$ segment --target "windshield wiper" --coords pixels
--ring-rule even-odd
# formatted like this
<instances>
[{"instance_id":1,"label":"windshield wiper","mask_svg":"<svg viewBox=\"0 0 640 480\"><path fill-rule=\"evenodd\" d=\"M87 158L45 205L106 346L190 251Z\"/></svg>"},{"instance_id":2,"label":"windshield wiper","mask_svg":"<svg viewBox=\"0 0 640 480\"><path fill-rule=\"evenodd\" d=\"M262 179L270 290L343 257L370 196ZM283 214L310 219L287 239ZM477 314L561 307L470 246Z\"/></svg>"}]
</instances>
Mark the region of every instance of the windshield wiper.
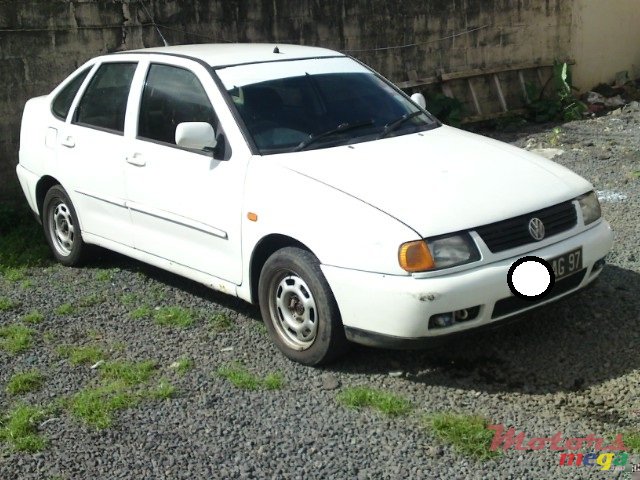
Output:
<instances>
[{"instance_id":1,"label":"windshield wiper","mask_svg":"<svg viewBox=\"0 0 640 480\"><path fill-rule=\"evenodd\" d=\"M416 117L425 114L421 111L414 111L416 112L409 113L402 116L396 120L385 125L384 131L379 135L378 139L385 138L389 134L398 129L402 125L409 120Z\"/></svg>"},{"instance_id":2,"label":"windshield wiper","mask_svg":"<svg viewBox=\"0 0 640 480\"><path fill-rule=\"evenodd\" d=\"M352 123L343 123L332 129L321 133L316 135L311 135L308 139L301 142L298 146L293 149L294 152L300 151L319 140L325 137L344 132L373 125L375 121L371 120L364 121Z\"/></svg>"}]
</instances>

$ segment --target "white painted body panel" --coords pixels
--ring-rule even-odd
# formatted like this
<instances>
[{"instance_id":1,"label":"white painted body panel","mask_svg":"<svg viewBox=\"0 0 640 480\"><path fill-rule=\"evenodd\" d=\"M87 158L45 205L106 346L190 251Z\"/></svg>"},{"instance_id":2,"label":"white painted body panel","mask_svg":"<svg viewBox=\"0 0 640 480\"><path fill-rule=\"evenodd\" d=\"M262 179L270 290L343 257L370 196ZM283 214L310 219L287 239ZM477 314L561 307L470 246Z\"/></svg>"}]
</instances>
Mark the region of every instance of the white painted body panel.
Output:
<instances>
[{"instance_id":1,"label":"white painted body panel","mask_svg":"<svg viewBox=\"0 0 640 480\"><path fill-rule=\"evenodd\" d=\"M337 301L345 327L401 338L416 338L442 334L427 329L429 315L482 305L481 315L474 321L445 330L446 334L494 322L490 314L495 302L510 295L506 281L507 268L524 254L550 258L582 245L587 274L580 288L597 277L592 266L611 249L611 230L604 220L585 228L578 208L578 226L552 238L493 255L475 233L471 234L481 253L481 261L445 270L409 275L398 264L398 247L403 243L431 236L470 229L574 199L592 189L590 183L559 165L514 147L449 127L346 146L264 156L254 154L217 84L202 63L170 54L189 55L213 65L284 59L339 56L338 52L303 47L281 48L284 54L273 54L273 46L189 46L113 55L96 59L81 68L107 61L139 61L130 94L124 136L71 124L72 112L65 123L51 115L50 104L65 83L48 96L28 101L23 119L18 176L30 206L38 214L36 195L37 183L45 176L53 177L67 190L76 208L85 241L108 248L250 301L255 300L250 278L253 253L263 239L280 234L301 243L316 255ZM199 77L219 118L221 129L232 153L226 161L137 138L137 116L147 69L151 62L167 63L191 70ZM70 110L75 109L89 76ZM248 221L247 214L257 214L258 221Z\"/></svg>"}]
</instances>

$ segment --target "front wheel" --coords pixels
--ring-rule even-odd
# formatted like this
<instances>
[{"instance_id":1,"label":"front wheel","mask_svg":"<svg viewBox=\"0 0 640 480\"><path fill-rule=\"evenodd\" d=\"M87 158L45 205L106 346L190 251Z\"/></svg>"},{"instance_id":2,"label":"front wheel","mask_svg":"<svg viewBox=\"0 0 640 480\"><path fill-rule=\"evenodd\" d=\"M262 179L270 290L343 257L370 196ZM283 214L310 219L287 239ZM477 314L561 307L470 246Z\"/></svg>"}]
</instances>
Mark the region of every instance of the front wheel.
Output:
<instances>
[{"instance_id":1,"label":"front wheel","mask_svg":"<svg viewBox=\"0 0 640 480\"><path fill-rule=\"evenodd\" d=\"M267 261L262 270L259 281L259 301L263 319L272 338L280 350L289 358L303 364L313 366L329 362L345 352L348 344L335 299L321 270L317 258L309 251L294 247L287 247L276 252Z\"/></svg>"},{"instance_id":2,"label":"front wheel","mask_svg":"<svg viewBox=\"0 0 640 480\"><path fill-rule=\"evenodd\" d=\"M68 266L75 266L80 264L86 249L82 236L76 212L66 192L59 184L49 189L45 197L43 205L43 228L47 240L57 261Z\"/></svg>"}]
</instances>

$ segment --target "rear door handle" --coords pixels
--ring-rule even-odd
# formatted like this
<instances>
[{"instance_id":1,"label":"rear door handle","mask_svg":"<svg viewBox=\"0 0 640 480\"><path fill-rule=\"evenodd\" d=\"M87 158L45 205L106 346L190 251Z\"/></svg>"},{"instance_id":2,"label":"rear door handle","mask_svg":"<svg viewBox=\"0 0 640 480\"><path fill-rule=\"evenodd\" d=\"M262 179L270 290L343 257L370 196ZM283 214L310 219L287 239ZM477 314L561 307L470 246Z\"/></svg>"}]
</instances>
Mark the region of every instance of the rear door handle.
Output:
<instances>
[{"instance_id":1,"label":"rear door handle","mask_svg":"<svg viewBox=\"0 0 640 480\"><path fill-rule=\"evenodd\" d=\"M74 138L71 136L65 136L61 141L61 145L62 145L68 148L73 148L76 146Z\"/></svg>"},{"instance_id":2,"label":"rear door handle","mask_svg":"<svg viewBox=\"0 0 640 480\"><path fill-rule=\"evenodd\" d=\"M132 165L140 167L144 167L146 165L146 161L142 158L142 154L138 153L136 153L131 156L126 157L127 164L128 163Z\"/></svg>"}]
</instances>

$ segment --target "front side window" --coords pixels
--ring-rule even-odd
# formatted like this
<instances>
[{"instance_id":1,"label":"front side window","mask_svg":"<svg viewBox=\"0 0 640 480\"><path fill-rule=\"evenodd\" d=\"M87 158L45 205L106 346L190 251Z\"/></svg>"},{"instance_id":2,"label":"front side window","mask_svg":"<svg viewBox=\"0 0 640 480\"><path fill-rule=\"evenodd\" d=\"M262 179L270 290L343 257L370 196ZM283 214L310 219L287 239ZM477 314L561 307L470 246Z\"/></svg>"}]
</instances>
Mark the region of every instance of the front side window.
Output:
<instances>
[{"instance_id":1,"label":"front side window","mask_svg":"<svg viewBox=\"0 0 640 480\"><path fill-rule=\"evenodd\" d=\"M58 118L62 120L66 120L72 104L81 86L91 69L90 67L80 73L59 92L52 104L52 113Z\"/></svg>"},{"instance_id":2,"label":"front side window","mask_svg":"<svg viewBox=\"0 0 640 480\"><path fill-rule=\"evenodd\" d=\"M87 126L123 134L128 99L133 78L137 67L137 63L105 63L100 67L91 80L78 106L75 116L75 123Z\"/></svg>"},{"instance_id":3,"label":"front side window","mask_svg":"<svg viewBox=\"0 0 640 480\"><path fill-rule=\"evenodd\" d=\"M184 122L206 122L216 128L217 120L211 103L201 83L193 72L179 67L157 64L152 64L149 70L142 97L138 129L138 138L145 139L175 145L175 134L177 126Z\"/></svg>"},{"instance_id":4,"label":"front side window","mask_svg":"<svg viewBox=\"0 0 640 480\"><path fill-rule=\"evenodd\" d=\"M281 153L356 143L417 132L432 128L438 125L436 121L376 74L350 58L316 59L237 66L222 68L216 71L232 99L258 149L261 154Z\"/></svg>"}]
</instances>

